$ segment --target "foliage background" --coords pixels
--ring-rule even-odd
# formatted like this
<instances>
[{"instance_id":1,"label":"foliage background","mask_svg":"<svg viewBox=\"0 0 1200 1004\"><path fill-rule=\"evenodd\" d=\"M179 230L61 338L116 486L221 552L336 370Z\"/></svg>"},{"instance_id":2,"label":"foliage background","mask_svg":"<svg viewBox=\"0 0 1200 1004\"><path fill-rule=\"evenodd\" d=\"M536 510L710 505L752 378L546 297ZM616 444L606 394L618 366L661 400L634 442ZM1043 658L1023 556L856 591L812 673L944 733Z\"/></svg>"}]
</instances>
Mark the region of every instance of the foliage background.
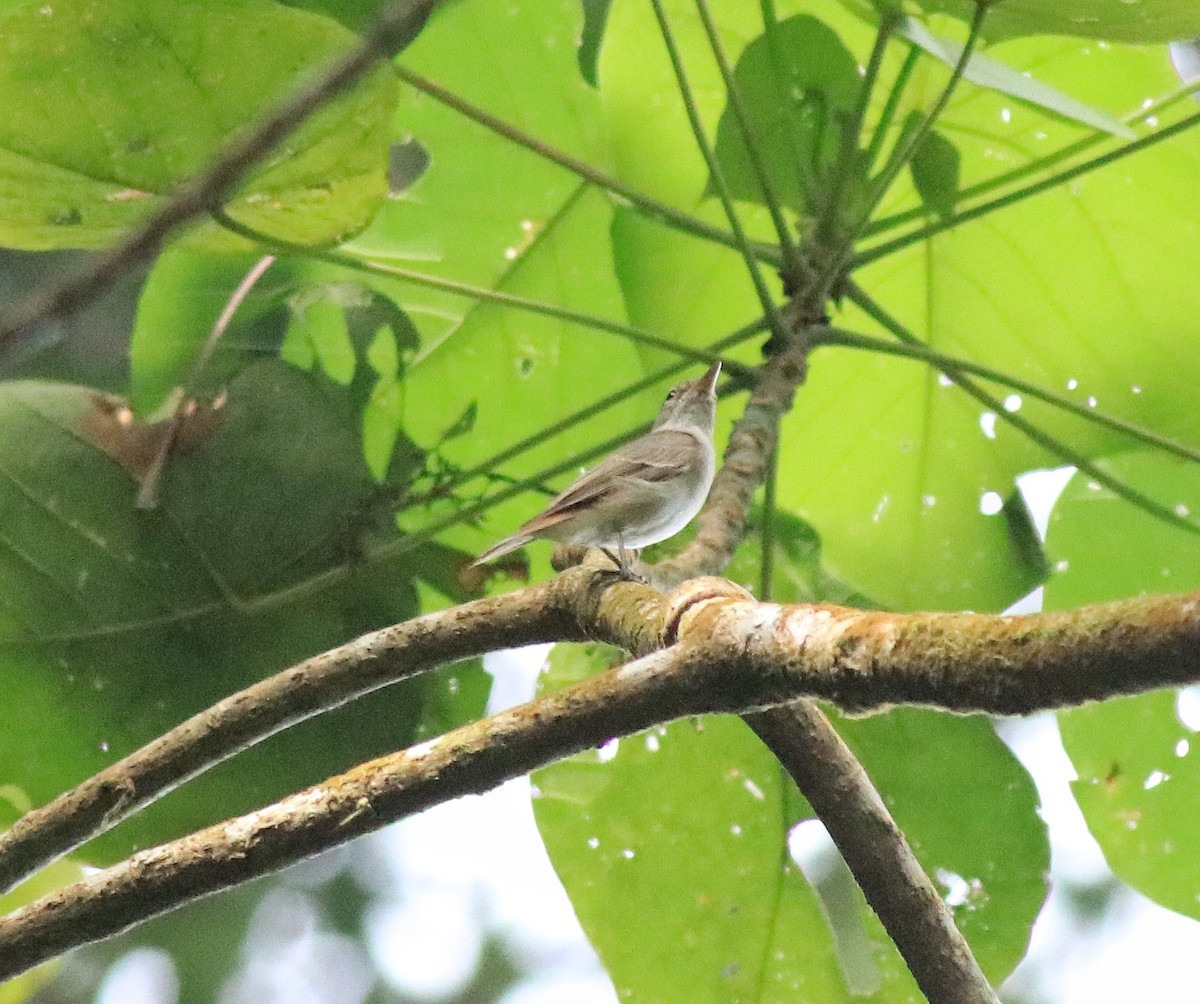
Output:
<instances>
[{"instance_id":1,"label":"foliage background","mask_svg":"<svg viewBox=\"0 0 1200 1004\"><path fill-rule=\"evenodd\" d=\"M596 447L644 422L689 354L751 323L762 311L737 252L657 219L381 69L315 117L249 179L225 209L237 221L277 240L340 253L283 254L251 292L211 355L204 348L216 318L262 249L204 221L82 324L97 352L56 324L10 350L1 395L0 683L7 699L0 758L9 821L231 690L364 630L466 597L463 562L522 519ZM858 288L834 305L836 325L878 336L901 333L1194 447L1198 229L1192 214L1200 147L1163 42L1200 33L1190 3L1003 2L983 20L989 63L954 92L933 134L866 221L867 158L842 162L833 131L852 112L880 14L868 3L791 0L717 11L721 40L752 113L773 190L793 226L851 246ZM823 347L786 423L775 484L775 599L847 598L888 607L1000 610L1043 581L1048 608L1196 584L1192 461L993 380L994 402L979 403L922 362ZM674 723L650 741L552 766L536 778L538 824L580 919L619 989L650 1001L672 988L687 999L775 999L799 984L811 999L907 999L916 991L872 916L851 896L875 983L856 984L819 899L786 853L787 834L812 813L739 722ZM0 242L13 249L5 279L39 283L65 250L103 247L204 164L223 139L353 40L365 11L333 3L92 3L4 4L0 66ZM726 227L649 6L555 3L447 3L398 61L504 121L710 226ZM1047 840L1030 777L985 722L912 709L840 724L928 868L947 890L988 976L1000 981L1019 961L1046 891ZM1117 875L1157 903L1195 917L1200 864L1188 839L1197 781L1188 723L1174 694L1151 694L1060 715L1081 809ZM481 714L489 685L479 666L465 666L357 703L243 755L85 849L80 860L95 864L254 806L359 760ZM774 241L765 198L729 117L724 86L692 2L664 4L708 132L752 238ZM138 419L158 417L180 385L192 396L228 396L218 419L165 467L154 511L135 508L138 438L95 398L96 387L124 394ZM898 35L885 51L864 121L881 165L946 86L951 69ZM190 1000L217 996L212 960L232 958L258 894L253 889L208 905L221 920L172 939ZM1023 472L1066 464L1084 467L1055 507L1043 549L1015 485ZM927 32L962 43L970 4L921 4ZM679 351L516 303L514 296L649 331ZM556 651L544 687L593 670L605 653ZM332 879L327 910L355 931L362 890ZM730 574L761 589L761 545L753 539ZM429 159L419 178L385 176L397 147ZM726 352L747 365L760 360L761 338L743 338ZM1037 192L1031 184L1079 164L1089 168ZM545 549L531 549L531 575L548 575ZM722 407L719 436L739 412L736 396Z\"/></svg>"}]
</instances>

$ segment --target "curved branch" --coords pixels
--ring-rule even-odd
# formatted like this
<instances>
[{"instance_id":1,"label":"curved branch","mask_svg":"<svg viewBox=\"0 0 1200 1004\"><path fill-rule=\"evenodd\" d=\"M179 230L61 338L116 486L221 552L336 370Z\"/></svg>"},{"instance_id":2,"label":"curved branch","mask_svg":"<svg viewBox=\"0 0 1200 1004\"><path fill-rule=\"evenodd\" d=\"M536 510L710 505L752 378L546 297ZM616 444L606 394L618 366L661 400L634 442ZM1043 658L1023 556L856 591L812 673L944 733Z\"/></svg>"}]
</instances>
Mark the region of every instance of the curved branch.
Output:
<instances>
[{"instance_id":1,"label":"curved branch","mask_svg":"<svg viewBox=\"0 0 1200 1004\"><path fill-rule=\"evenodd\" d=\"M182 783L281 730L368 692L440 666L494 650L538 642L584 637L577 624L552 597L553 583L490 599L479 600L376 631L289 668L215 704L47 804L24 815L0 839L0 891L7 891L30 874L112 827Z\"/></svg>"},{"instance_id":2,"label":"curved branch","mask_svg":"<svg viewBox=\"0 0 1200 1004\"><path fill-rule=\"evenodd\" d=\"M0 895L29 875L117 824L180 785L242 751L295 724L368 693L441 666L497 650L550 641L608 640L638 654L658 648L665 619L665 597L644 586L616 581L602 570L580 567L539 585L493 598L477 600L370 633L278 673L211 706L47 804L24 815L0 839Z\"/></svg>"},{"instance_id":3,"label":"curved branch","mask_svg":"<svg viewBox=\"0 0 1200 1004\"><path fill-rule=\"evenodd\" d=\"M922 699L938 691L942 707L999 711L1022 710L1200 680L1200 595L1146 598L1058 613L1012 618L964 614L884 614L827 606L761 604L724 579L690 581L661 605L641 586L593 590L587 600L612 628L641 617L635 606L646 601L668 647L546 697L363 765L272 805L144 852L0 919L0 980L73 947L99 939L195 899L263 875L437 803L486 789L564 756L678 717L715 712L750 712L749 721L781 757L834 836L926 992L935 1000L991 1001L986 984L970 978L969 951L867 780L822 716L775 706L808 696L860 698L867 690Z\"/></svg>"}]
</instances>

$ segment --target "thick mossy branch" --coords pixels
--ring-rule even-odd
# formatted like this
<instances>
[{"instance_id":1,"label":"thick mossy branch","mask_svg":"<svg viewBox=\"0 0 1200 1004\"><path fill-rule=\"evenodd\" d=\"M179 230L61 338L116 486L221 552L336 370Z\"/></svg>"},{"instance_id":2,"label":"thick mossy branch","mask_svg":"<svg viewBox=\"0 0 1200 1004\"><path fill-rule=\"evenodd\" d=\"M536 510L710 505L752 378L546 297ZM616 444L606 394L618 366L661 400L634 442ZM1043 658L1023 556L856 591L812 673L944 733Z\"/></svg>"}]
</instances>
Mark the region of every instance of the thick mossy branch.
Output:
<instances>
[{"instance_id":1,"label":"thick mossy branch","mask_svg":"<svg viewBox=\"0 0 1200 1004\"><path fill-rule=\"evenodd\" d=\"M12 975L78 944L102 938L183 903L267 873L442 801L483 790L582 749L682 716L715 712L750 712L749 721L779 754L811 800L838 815L819 810L888 927L914 918L914 895L921 904L923 943L897 940L915 972L926 954L938 964L917 976L927 988L944 978L961 988L961 972L945 977L948 924L941 901L912 861L894 826L854 758L829 771L817 768L841 747L823 717L798 697L826 696L856 708L910 700L957 710L1022 711L1200 681L1200 595L1140 598L1062 613L1007 617L966 614L885 614L831 606L762 604L725 579L696 578L665 599L644 586L616 582L613 575L581 569L527 592L523 604L548 603L561 630L620 642L632 625L631 648L667 646L628 664L527 704L353 770L275 804L149 851L25 907L0 921L0 979ZM392 630L424 631L427 617ZM908 861L898 874L887 862ZM462 610L431 616L454 619Z\"/></svg>"}]
</instances>

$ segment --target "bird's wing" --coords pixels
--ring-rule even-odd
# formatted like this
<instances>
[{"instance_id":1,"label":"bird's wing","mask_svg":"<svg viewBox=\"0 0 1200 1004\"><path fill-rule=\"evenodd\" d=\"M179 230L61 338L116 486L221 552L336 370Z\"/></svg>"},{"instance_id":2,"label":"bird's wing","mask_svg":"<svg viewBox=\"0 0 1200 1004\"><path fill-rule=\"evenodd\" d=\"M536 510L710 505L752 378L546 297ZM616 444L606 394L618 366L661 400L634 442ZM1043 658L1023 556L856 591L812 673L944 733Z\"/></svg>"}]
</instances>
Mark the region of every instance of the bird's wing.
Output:
<instances>
[{"instance_id":1,"label":"bird's wing","mask_svg":"<svg viewBox=\"0 0 1200 1004\"><path fill-rule=\"evenodd\" d=\"M578 508L604 497L618 485L639 482L651 484L666 481L678 475L682 465L696 445L695 437L685 431L659 430L617 450L595 468L585 473L551 502L543 512L528 522L521 530L526 531L548 527L560 522Z\"/></svg>"}]
</instances>

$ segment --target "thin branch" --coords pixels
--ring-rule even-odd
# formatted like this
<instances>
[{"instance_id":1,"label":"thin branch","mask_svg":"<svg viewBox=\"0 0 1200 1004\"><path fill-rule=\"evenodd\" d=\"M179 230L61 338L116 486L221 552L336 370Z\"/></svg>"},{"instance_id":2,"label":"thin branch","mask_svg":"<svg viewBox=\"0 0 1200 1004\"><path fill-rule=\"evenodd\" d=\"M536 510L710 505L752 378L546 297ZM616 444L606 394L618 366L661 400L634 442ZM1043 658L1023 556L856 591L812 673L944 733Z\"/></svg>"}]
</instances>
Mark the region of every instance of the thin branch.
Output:
<instances>
[{"instance_id":1,"label":"thin branch","mask_svg":"<svg viewBox=\"0 0 1200 1004\"><path fill-rule=\"evenodd\" d=\"M267 247L354 270L383 275L416 285L447 292L481 302L493 303L577 324L583 327L615 334L632 342L676 354L684 358L700 362L711 363L720 359L723 367L747 377L748 369L737 361L725 359L707 350L675 342L629 324L598 317L566 307L495 290L354 256L348 253L314 248L277 238L240 223L221 210L212 212L213 219L231 232Z\"/></svg>"},{"instance_id":2,"label":"thin branch","mask_svg":"<svg viewBox=\"0 0 1200 1004\"><path fill-rule=\"evenodd\" d=\"M898 175L910 162L941 116L957 88L979 40L988 8L996 0L975 0L975 8L968 35L948 81L932 107L919 124L895 149L880 173L872 182L870 195L861 221L855 229L855 235L868 223L872 213Z\"/></svg>"},{"instance_id":3,"label":"thin branch","mask_svg":"<svg viewBox=\"0 0 1200 1004\"><path fill-rule=\"evenodd\" d=\"M1200 523L1189 519L1102 469L1091 458L1041 429L1037 425L1015 412L1008 411L1001 402L960 371L951 368L943 371L952 382L996 414L999 419L1017 429L1031 441L1062 461L1074 467L1124 500L1166 523L1189 533L1200 535ZM849 282L845 290L849 299L880 324L905 342L921 344L919 340L855 283Z\"/></svg>"},{"instance_id":4,"label":"thin branch","mask_svg":"<svg viewBox=\"0 0 1200 1004\"><path fill-rule=\"evenodd\" d=\"M142 511L157 507L159 483L166 460L174 445L177 432L186 410L191 392L236 313L254 286L276 259L272 254L259 259L251 268L230 297L193 363L190 374L184 384L173 392L174 405L151 464L141 482L136 498L136 507Z\"/></svg>"},{"instance_id":5,"label":"thin branch","mask_svg":"<svg viewBox=\"0 0 1200 1004\"><path fill-rule=\"evenodd\" d=\"M827 203L823 207L815 230L823 242L831 242L836 236L836 222L847 181L856 171L861 135L866 113L882 64L885 52L900 20L899 12L888 9L880 12L880 22L864 76L860 84L854 108L848 120L842 123L838 155ZM898 93L894 91L889 97L889 102Z\"/></svg>"},{"instance_id":6,"label":"thin branch","mask_svg":"<svg viewBox=\"0 0 1200 1004\"><path fill-rule=\"evenodd\" d=\"M488 129L562 167L598 187L630 203L649 215L683 232L738 250L742 250L734 235L672 206L644 194L618 178L601 171L586 162L558 150L474 105L433 81L402 65L396 65L397 75L410 85ZM776 265L780 263L779 249L768 245L755 244L754 253L763 260Z\"/></svg>"},{"instance_id":7,"label":"thin branch","mask_svg":"<svg viewBox=\"0 0 1200 1004\"><path fill-rule=\"evenodd\" d=\"M989 1001L963 959L946 959L947 943L959 937L903 841L896 839L880 800L821 717L798 719L793 709L756 713L806 694L835 700L852 709L899 703L931 704L956 710L1015 713L1200 681L1200 595L1143 597L1069 612L1010 617L969 614L890 614L829 606L761 604L732 583L700 578L664 600L641 586L620 584L591 595L596 603L624 596L628 624L646 623L638 602L650 602L659 637L641 636L634 649L652 641L668 647L574 686L349 771L270 806L150 850L15 911L0 922L0 980L71 948L107 936L187 902L273 871L445 800L480 791L575 752L683 715L723 712L751 713L754 726L776 747L830 828L876 909L891 923L912 924L914 908L928 915L916 922L930 933L897 936L923 987L947 1001ZM891 866L905 860L901 875Z\"/></svg>"},{"instance_id":8,"label":"thin branch","mask_svg":"<svg viewBox=\"0 0 1200 1004\"><path fill-rule=\"evenodd\" d=\"M391 58L409 42L439 0L400 0L386 7L363 36L361 44L331 64L321 75L298 89L213 159L206 170L180 187L178 191L119 244L93 259L84 270L47 290L37 292L0 321L0 349L46 320L66 315L90 303L131 267L154 256L177 229L225 202L250 169L270 153L323 104L349 88L382 60Z\"/></svg>"},{"instance_id":9,"label":"thin branch","mask_svg":"<svg viewBox=\"0 0 1200 1004\"><path fill-rule=\"evenodd\" d=\"M789 341L789 330L759 268L759 263L735 209L731 193L715 154L707 138L684 65L663 5L663 0L650 0L655 14L696 144L705 161L736 242L737 249L743 258L763 310L770 321L773 332L781 345Z\"/></svg>"},{"instance_id":10,"label":"thin branch","mask_svg":"<svg viewBox=\"0 0 1200 1004\"><path fill-rule=\"evenodd\" d=\"M835 240L829 240L828 256L817 287L823 298L843 284L854 263L854 245L870 222L872 215L901 171L910 163L944 111L961 80L979 39L987 9L996 0L975 0L975 9L967 39L953 68L949 79L931 108L912 131L906 135L902 130L896 146L878 175L871 180L857 219Z\"/></svg>"},{"instance_id":11,"label":"thin branch","mask_svg":"<svg viewBox=\"0 0 1200 1004\"><path fill-rule=\"evenodd\" d=\"M706 0L696 0L697 8L716 62L725 84L729 105L741 133L751 167L763 194L764 201L770 214L782 252L784 272L796 283L802 281L807 271L807 266L801 255L788 223L783 216L779 200L774 191L750 123L749 117L732 69L722 46L717 28Z\"/></svg>"},{"instance_id":12,"label":"thin branch","mask_svg":"<svg viewBox=\"0 0 1200 1004\"><path fill-rule=\"evenodd\" d=\"M1194 463L1200 463L1200 450L1155 432L1150 429L1080 404L1057 392L1051 391L995 368L939 352L920 342L893 342L841 329L827 328L814 330L810 340L814 349L824 345L845 347L922 361L949 376L955 371L974 375L1048 404L1092 423L1106 428Z\"/></svg>"}]
</instances>

